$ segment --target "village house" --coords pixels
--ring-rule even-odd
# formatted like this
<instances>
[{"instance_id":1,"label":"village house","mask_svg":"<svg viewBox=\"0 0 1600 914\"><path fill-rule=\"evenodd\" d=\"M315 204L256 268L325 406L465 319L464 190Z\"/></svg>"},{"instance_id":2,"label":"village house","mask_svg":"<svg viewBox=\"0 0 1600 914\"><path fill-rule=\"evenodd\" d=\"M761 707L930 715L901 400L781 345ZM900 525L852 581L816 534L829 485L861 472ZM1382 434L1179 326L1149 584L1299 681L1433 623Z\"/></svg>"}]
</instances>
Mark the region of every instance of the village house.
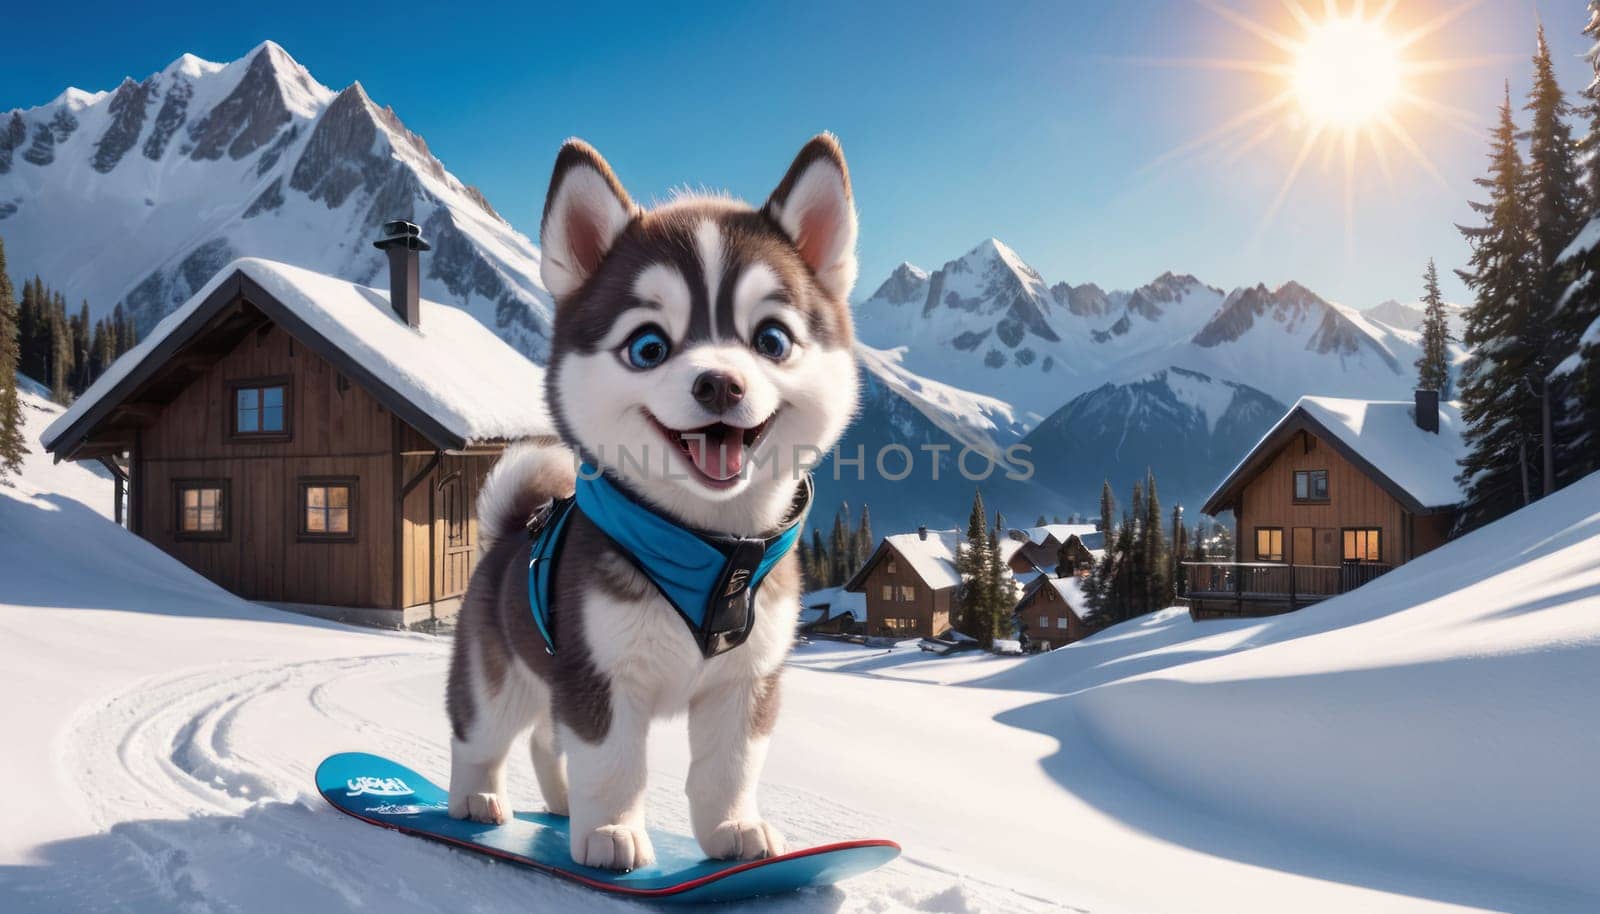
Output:
<instances>
[{"instance_id":1,"label":"village house","mask_svg":"<svg viewBox=\"0 0 1600 914\"><path fill-rule=\"evenodd\" d=\"M128 528L241 597L334 618L398 627L450 615L458 606L477 557L477 489L507 443L520 439L555 440L542 398L542 371L463 310L419 299L419 252L428 249L414 225L389 222L378 245L390 256L390 290L386 292L276 262L246 258L230 264L114 365L45 432L43 444L59 460L99 460L116 476L118 522L126 490Z\"/></svg>"},{"instance_id":2,"label":"village house","mask_svg":"<svg viewBox=\"0 0 1600 914\"><path fill-rule=\"evenodd\" d=\"M965 533L954 529L936 530L920 527L916 533L888 535L844 586L844 592L865 595L865 634L870 637L915 638L940 638L960 625L958 596L961 579L955 559L966 543ZM1017 586L1047 574L1032 563L1019 561L1018 556L1029 545L1044 549L1049 535L1035 531L1012 531L999 540L1000 558L1012 571ZM1048 551L1051 570L1062 541L1056 540L1056 548Z\"/></svg>"},{"instance_id":3,"label":"village house","mask_svg":"<svg viewBox=\"0 0 1600 914\"><path fill-rule=\"evenodd\" d=\"M1041 574L1026 585L1016 608L1017 621L1027 631L1034 650L1047 651L1072 643L1085 637L1092 631L1086 620L1089 614L1088 602L1081 588L1082 580L1078 575L1053 576Z\"/></svg>"},{"instance_id":4,"label":"village house","mask_svg":"<svg viewBox=\"0 0 1600 914\"><path fill-rule=\"evenodd\" d=\"M1203 505L1207 515L1233 512L1238 561L1186 563L1189 585L1185 597L1194 618L1281 613L1348 591L1443 544L1449 533L1463 494L1456 479L1463 454L1462 421L1457 405L1439 402L1436 391L1418 391L1412 402L1303 397L1245 456Z\"/></svg>"},{"instance_id":5,"label":"village house","mask_svg":"<svg viewBox=\"0 0 1600 914\"><path fill-rule=\"evenodd\" d=\"M963 538L956 530L932 530L922 527L915 533L890 535L882 539L873 553L844 586L844 591L865 594L866 618L865 634L870 637L931 638L940 636L959 624L957 596L962 577L956 569L956 560Z\"/></svg>"}]
</instances>

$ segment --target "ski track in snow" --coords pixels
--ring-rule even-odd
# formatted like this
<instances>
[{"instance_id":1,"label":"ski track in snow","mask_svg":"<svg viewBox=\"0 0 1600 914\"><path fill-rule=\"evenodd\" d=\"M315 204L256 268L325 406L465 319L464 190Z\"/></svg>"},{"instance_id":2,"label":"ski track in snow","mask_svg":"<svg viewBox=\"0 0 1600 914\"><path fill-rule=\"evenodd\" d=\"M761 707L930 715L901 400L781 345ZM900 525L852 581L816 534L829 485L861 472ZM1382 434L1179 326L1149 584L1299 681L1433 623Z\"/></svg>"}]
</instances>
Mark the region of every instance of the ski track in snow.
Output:
<instances>
[{"instance_id":1,"label":"ski track in snow","mask_svg":"<svg viewBox=\"0 0 1600 914\"><path fill-rule=\"evenodd\" d=\"M501 911L537 900L552 902L555 910L636 911L637 903L606 897L536 874L350 820L327 808L311 786L313 767L295 748L254 743L248 718L307 709L349 735L350 746L375 747L428 773L448 771L448 743L384 724L358 709L361 695L425 678L442 681L446 662L442 642L434 650L359 654L285 664L277 661L195 667L143 681L87 709L72 721L58 760L63 770L78 773L81 802L92 822L108 836L82 865L49 875L49 894L23 880L19 897L49 902L38 910L60 910L62 888L82 910L155 908L193 912L263 911L260 884L306 900L312 910ZM991 911L1085 911L970 878L947 866L909 854L879 872L838 887L761 902L763 910L972 913ZM765 791L768 814L782 823L796 847L846 835L892 833L889 824L812 792L790 788ZM655 773L650 790L650 814L659 827L687 831L687 807L676 779ZM522 755L514 750L509 775L515 797L538 795ZM218 880L217 857L247 856L252 873L238 884ZM440 876L461 884L460 906L444 903L436 885ZM264 909L291 910L277 897Z\"/></svg>"}]
</instances>

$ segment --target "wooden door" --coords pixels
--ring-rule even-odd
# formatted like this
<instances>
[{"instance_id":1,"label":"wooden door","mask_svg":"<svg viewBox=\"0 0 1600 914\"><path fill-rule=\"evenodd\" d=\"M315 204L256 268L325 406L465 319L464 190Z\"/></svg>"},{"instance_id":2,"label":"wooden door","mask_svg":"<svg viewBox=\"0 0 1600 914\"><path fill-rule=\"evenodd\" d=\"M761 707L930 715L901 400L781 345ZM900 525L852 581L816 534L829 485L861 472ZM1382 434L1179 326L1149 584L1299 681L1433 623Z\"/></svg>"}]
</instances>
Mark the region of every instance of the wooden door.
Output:
<instances>
[{"instance_id":1,"label":"wooden door","mask_svg":"<svg viewBox=\"0 0 1600 914\"><path fill-rule=\"evenodd\" d=\"M1292 551L1290 557L1291 564L1300 565L1314 564L1313 535L1313 528L1307 527L1294 527L1293 532Z\"/></svg>"},{"instance_id":2,"label":"wooden door","mask_svg":"<svg viewBox=\"0 0 1600 914\"><path fill-rule=\"evenodd\" d=\"M1339 564L1340 554L1339 530L1334 528L1317 528L1316 533L1315 564L1335 566Z\"/></svg>"},{"instance_id":3,"label":"wooden door","mask_svg":"<svg viewBox=\"0 0 1600 914\"><path fill-rule=\"evenodd\" d=\"M436 572L433 597L436 601L459 596L465 592L470 575L473 545L470 538L470 493L461 469L447 467L448 471L435 486L434 511Z\"/></svg>"}]
</instances>

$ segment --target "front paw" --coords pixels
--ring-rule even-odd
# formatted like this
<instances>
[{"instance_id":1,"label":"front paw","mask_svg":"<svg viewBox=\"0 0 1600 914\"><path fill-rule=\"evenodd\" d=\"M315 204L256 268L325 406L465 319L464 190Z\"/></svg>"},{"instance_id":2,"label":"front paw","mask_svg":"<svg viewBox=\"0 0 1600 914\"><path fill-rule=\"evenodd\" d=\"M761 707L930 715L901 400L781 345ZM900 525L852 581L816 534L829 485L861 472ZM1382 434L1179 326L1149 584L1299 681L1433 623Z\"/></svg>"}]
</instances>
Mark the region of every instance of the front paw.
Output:
<instances>
[{"instance_id":1,"label":"front paw","mask_svg":"<svg viewBox=\"0 0 1600 914\"><path fill-rule=\"evenodd\" d=\"M725 821L715 827L710 834L699 837L702 848L712 859L736 859L747 860L778 856L785 853L786 845L783 836L771 825L764 820L751 819Z\"/></svg>"},{"instance_id":2,"label":"front paw","mask_svg":"<svg viewBox=\"0 0 1600 914\"><path fill-rule=\"evenodd\" d=\"M458 819L464 819L485 824L504 825L510 818L505 804L500 796L494 793L476 793L462 796L451 796L449 804L449 816Z\"/></svg>"},{"instance_id":3,"label":"front paw","mask_svg":"<svg viewBox=\"0 0 1600 914\"><path fill-rule=\"evenodd\" d=\"M606 825L581 833L574 830L571 840L571 853L575 863L586 866L624 871L630 871L650 865L655 859L652 843L643 828L625 825Z\"/></svg>"}]
</instances>

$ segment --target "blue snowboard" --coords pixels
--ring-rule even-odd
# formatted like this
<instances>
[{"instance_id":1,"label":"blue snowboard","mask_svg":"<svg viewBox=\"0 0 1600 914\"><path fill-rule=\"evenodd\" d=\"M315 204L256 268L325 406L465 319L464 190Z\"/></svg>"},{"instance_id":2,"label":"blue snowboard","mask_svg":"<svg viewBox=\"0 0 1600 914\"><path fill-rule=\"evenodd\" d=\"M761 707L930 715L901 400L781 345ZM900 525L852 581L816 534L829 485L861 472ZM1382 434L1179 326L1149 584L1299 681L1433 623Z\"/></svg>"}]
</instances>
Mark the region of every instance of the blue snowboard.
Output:
<instances>
[{"instance_id":1,"label":"blue snowboard","mask_svg":"<svg viewBox=\"0 0 1600 914\"><path fill-rule=\"evenodd\" d=\"M413 770L382 757L365 753L341 753L323 760L315 775L319 792L334 807L363 821L527 866L610 894L672 902L720 902L784 893L808 886L826 886L875 869L899 856L900 846L889 840L860 840L819 846L755 861L716 861L707 859L693 838L658 832L650 833L657 859L652 866L625 873L575 865L570 857L568 818L546 813L516 813L512 821L499 826L452 819L447 812L448 792Z\"/></svg>"}]
</instances>

